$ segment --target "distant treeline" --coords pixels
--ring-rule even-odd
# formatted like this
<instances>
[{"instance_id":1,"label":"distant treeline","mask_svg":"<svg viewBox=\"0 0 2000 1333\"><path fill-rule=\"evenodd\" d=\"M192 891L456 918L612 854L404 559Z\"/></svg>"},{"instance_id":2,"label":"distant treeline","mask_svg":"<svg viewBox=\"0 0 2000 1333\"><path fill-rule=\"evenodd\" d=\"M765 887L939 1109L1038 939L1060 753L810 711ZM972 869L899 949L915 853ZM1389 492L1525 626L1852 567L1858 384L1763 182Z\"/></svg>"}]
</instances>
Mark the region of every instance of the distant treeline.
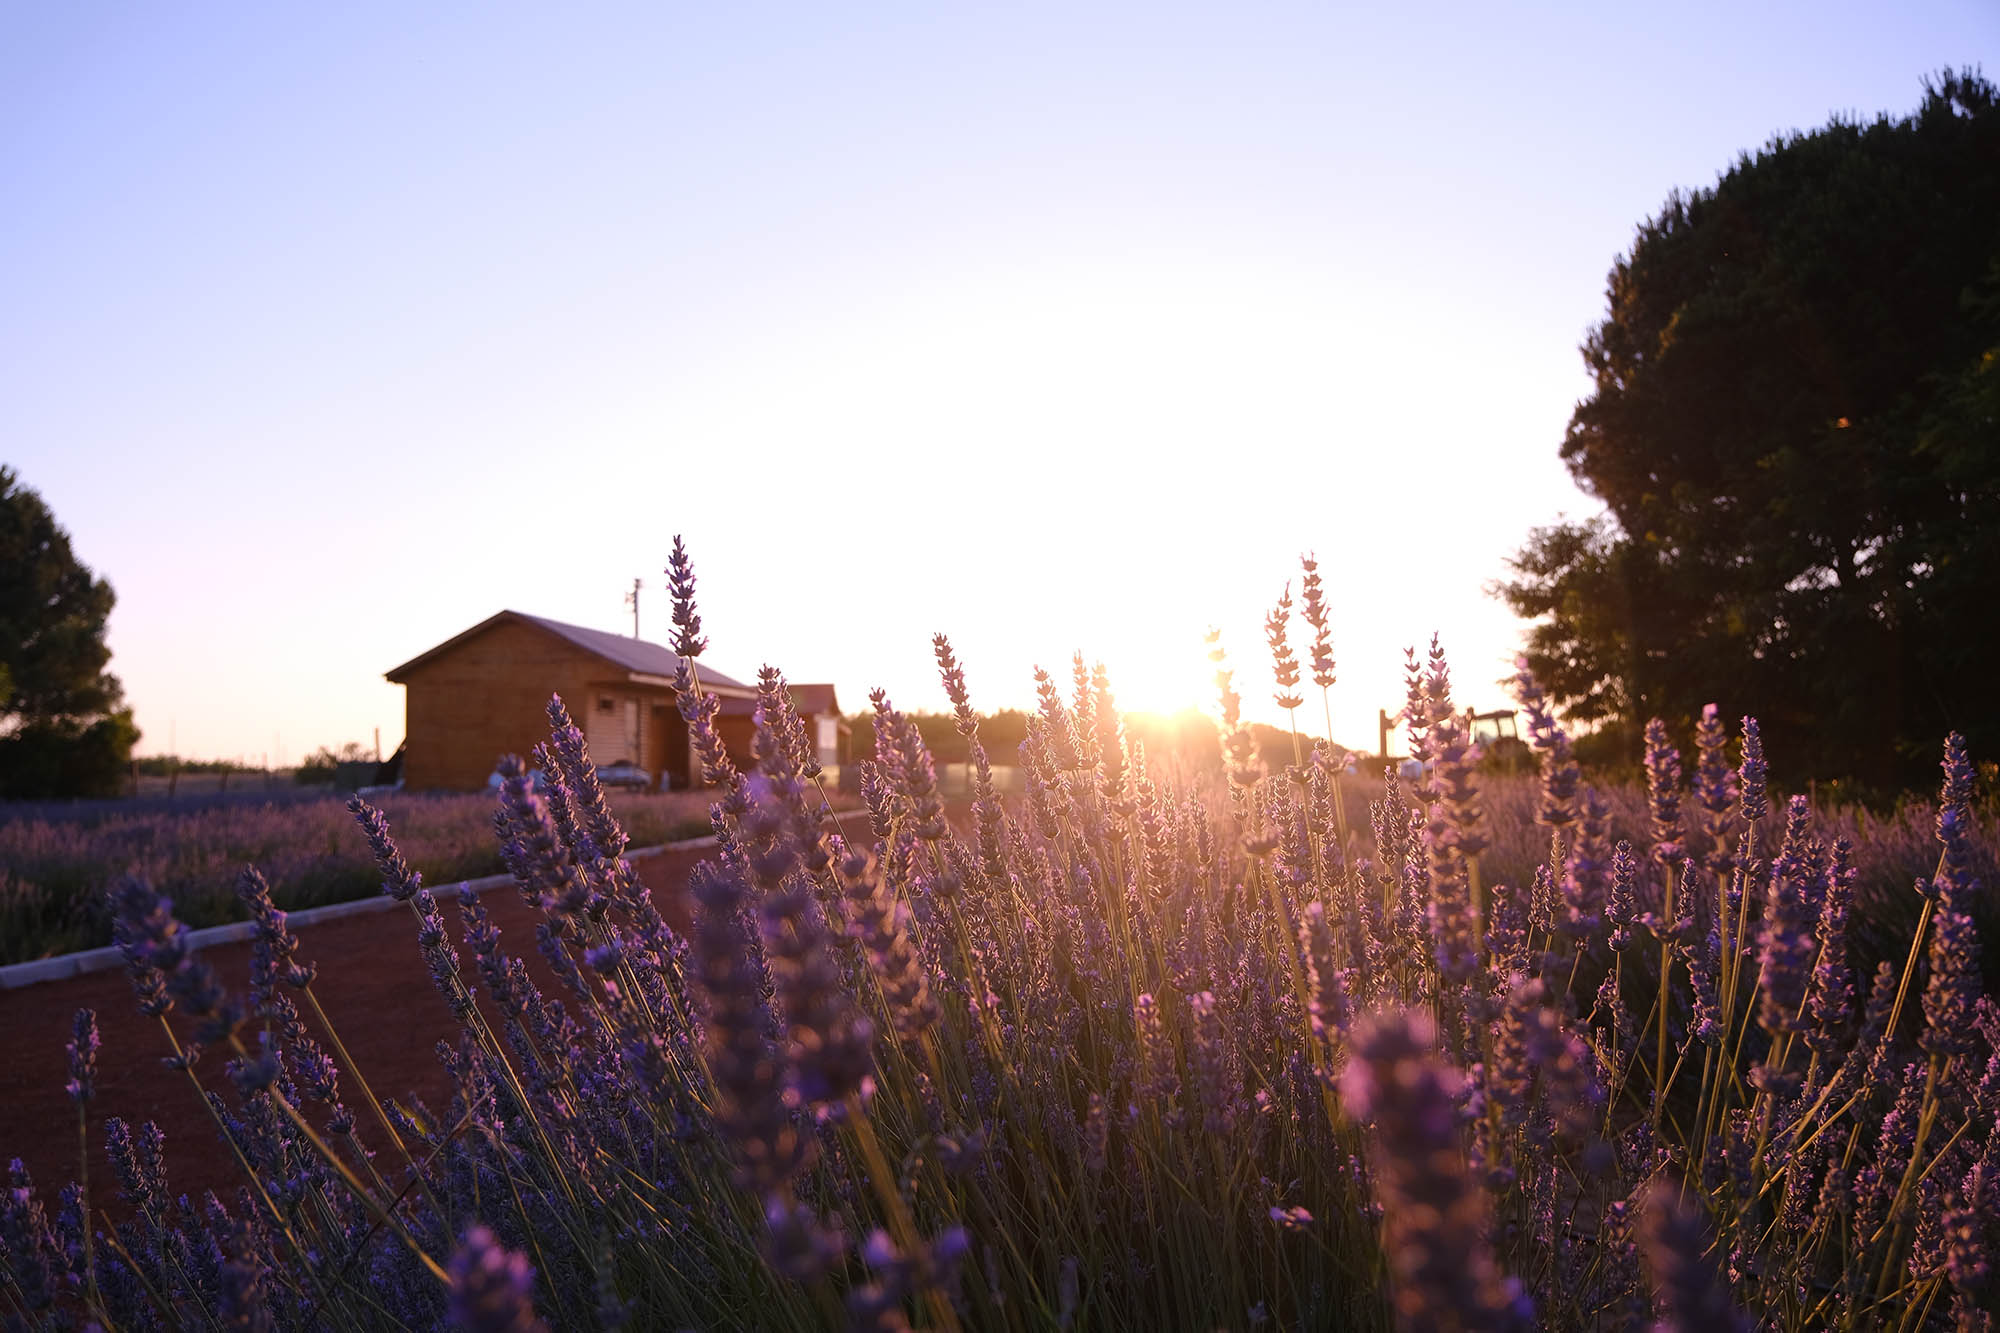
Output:
<instances>
[{"instance_id":1,"label":"distant treeline","mask_svg":"<svg viewBox=\"0 0 2000 1333\"><path fill-rule=\"evenodd\" d=\"M1144 744L1149 763L1176 761L1198 771L1221 768L1220 730L1214 720L1196 710L1188 709L1172 714L1128 713L1121 715L1127 737ZM1026 740L1029 714L1011 709L980 715L978 735L992 765L1013 767L1018 761L1018 748ZM959 764L971 761L967 744L951 714L918 712L910 715L935 760L941 764ZM1248 725L1266 765L1275 772L1295 761L1291 731L1255 722ZM851 716L853 755L858 759L872 756L874 748L873 713ZM1314 739L1302 733L1299 742L1308 754Z\"/></svg>"},{"instance_id":2,"label":"distant treeline","mask_svg":"<svg viewBox=\"0 0 2000 1333\"><path fill-rule=\"evenodd\" d=\"M133 773L145 777L166 777L178 773L245 773L266 771L262 766L231 759L190 759L175 755L154 755L136 758L132 762Z\"/></svg>"}]
</instances>

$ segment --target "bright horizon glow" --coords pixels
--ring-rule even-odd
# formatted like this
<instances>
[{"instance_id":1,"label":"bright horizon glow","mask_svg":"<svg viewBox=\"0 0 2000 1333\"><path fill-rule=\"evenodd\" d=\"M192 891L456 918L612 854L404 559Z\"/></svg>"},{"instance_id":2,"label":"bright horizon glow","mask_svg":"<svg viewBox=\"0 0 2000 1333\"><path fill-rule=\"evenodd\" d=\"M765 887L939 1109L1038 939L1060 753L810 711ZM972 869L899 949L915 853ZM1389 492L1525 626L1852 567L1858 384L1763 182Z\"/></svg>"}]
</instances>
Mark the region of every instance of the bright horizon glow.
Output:
<instances>
[{"instance_id":1,"label":"bright horizon glow","mask_svg":"<svg viewBox=\"0 0 2000 1333\"><path fill-rule=\"evenodd\" d=\"M1462 705L1495 708L1523 627L1481 590L1534 525L1594 511L1555 456L1572 406L1588 389L1576 347L1603 312L1605 273L1672 188L1700 187L1776 133L1916 106L1923 76L2000 50L2000 15L1982 2L1908 6L1704 6L1636 16L1579 6L1513 15L1466 4L1425 16L1286 5L1237 14L1154 6L1030 7L995 16L889 9L848 21L814 9L502 11L472 22L380 4L304 12L36 9L12 14L0 69L0 421L10 462L119 594L110 641L148 753L293 761L319 746L403 736L403 695L381 673L504 608L629 633L623 594L641 576L644 636L666 640L663 567L674 532L687 536L714 667L743 678L770 660L796 681L832 681L850 713L879 684L905 709L943 709L929 636L950 634L981 710L1031 706L1036 663L1066 680L1073 650L1106 664L1121 705L1136 711L1217 710L1201 635L1219 624L1248 717L1278 725L1261 621L1308 549L1318 553L1334 615L1336 740L1372 750L1377 709L1400 701L1402 650L1442 634ZM1309 681L1301 728L1321 730Z\"/></svg>"}]
</instances>

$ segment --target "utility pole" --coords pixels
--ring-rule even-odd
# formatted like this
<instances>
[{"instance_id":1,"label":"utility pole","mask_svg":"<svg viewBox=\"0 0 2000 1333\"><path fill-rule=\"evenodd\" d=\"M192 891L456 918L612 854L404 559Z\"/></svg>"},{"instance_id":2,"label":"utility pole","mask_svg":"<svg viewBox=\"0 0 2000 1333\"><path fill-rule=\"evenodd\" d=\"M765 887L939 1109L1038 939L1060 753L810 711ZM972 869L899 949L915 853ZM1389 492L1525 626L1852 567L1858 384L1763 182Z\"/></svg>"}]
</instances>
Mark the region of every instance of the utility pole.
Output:
<instances>
[{"instance_id":1,"label":"utility pole","mask_svg":"<svg viewBox=\"0 0 2000 1333\"><path fill-rule=\"evenodd\" d=\"M625 603L631 607L633 615L633 637L637 640L640 636L639 607L642 582L640 578L634 577L631 591L625 597Z\"/></svg>"}]
</instances>

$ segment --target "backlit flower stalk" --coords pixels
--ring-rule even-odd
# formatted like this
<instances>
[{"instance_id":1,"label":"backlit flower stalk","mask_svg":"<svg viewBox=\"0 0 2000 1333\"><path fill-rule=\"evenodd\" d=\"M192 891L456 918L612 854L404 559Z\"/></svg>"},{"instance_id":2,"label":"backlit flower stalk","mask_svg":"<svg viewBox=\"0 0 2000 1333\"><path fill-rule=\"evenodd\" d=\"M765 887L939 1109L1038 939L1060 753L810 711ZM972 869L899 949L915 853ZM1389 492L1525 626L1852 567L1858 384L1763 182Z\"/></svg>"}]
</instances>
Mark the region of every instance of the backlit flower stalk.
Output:
<instances>
[{"instance_id":1,"label":"backlit flower stalk","mask_svg":"<svg viewBox=\"0 0 2000 1333\"><path fill-rule=\"evenodd\" d=\"M1501 1273L1491 1246L1492 1225L1487 1196L1466 1174L1459 1135L1461 1076L1434 1056L1437 1030L1422 1011L1383 1014L1356 1026L1353 1057L1341 1079L1341 1095L1350 1115L1371 1125L1377 1186L1384 1217L1384 1251L1394 1276L1394 1303L1405 1327L1414 1330L1527 1330L1534 1327L1534 1311L1519 1282Z\"/></svg>"}]
</instances>

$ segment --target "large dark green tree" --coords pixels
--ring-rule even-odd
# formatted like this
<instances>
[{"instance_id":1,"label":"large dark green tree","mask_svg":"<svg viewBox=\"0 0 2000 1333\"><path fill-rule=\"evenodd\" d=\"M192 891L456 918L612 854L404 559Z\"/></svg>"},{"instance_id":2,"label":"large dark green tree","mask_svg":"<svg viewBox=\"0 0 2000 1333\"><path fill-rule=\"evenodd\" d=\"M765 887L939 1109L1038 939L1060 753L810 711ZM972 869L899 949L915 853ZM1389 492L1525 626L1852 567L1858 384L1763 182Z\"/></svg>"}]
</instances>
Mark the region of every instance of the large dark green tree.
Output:
<instances>
[{"instance_id":1,"label":"large dark green tree","mask_svg":"<svg viewBox=\"0 0 2000 1333\"><path fill-rule=\"evenodd\" d=\"M1602 518L1535 530L1498 590L1519 613L1539 619L1529 638L1529 661L1571 715L1613 724L1623 735L1652 714L1685 722L1707 701L1758 714L1787 768L1884 788L1923 781L1945 731L1964 729L1986 755L2000 754L2000 618L2000 105L1993 84L1970 72L1930 80L1922 106L1905 119L1847 120L1775 140L1702 191L1673 194L1610 273L1608 314L1582 347L1596 387L1574 411L1561 452L1575 480L1607 507Z\"/></svg>"},{"instance_id":2,"label":"large dark green tree","mask_svg":"<svg viewBox=\"0 0 2000 1333\"><path fill-rule=\"evenodd\" d=\"M131 749L138 736L118 679L105 670L111 655L105 640L106 623L115 599L111 587L75 558L67 536L36 492L21 486L16 472L0 465L0 798L115 795L129 766Z\"/></svg>"}]
</instances>

